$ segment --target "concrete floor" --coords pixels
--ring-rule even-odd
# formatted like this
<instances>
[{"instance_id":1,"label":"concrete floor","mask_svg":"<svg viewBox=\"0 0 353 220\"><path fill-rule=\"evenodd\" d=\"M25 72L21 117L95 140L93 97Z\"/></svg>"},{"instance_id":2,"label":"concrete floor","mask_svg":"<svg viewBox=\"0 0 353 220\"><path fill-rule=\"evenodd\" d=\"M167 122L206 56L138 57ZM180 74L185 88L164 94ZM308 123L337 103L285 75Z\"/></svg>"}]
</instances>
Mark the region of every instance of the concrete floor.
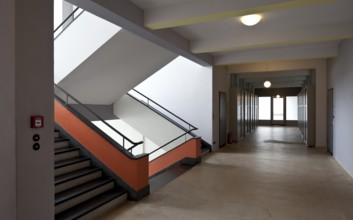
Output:
<instances>
[{"instance_id":1,"label":"concrete floor","mask_svg":"<svg viewBox=\"0 0 353 220\"><path fill-rule=\"evenodd\" d=\"M237 144L227 145L219 151L211 153L204 157L202 163L194 167L143 200L138 202L129 202L99 219L103 220L164 219L200 219L204 220L211 219L258 220L270 219L287 220L300 220L304 219L313 220L353 220L353 180L324 149L314 148L306 148L302 142L297 128L275 127L259 127L253 134Z\"/></svg>"}]
</instances>

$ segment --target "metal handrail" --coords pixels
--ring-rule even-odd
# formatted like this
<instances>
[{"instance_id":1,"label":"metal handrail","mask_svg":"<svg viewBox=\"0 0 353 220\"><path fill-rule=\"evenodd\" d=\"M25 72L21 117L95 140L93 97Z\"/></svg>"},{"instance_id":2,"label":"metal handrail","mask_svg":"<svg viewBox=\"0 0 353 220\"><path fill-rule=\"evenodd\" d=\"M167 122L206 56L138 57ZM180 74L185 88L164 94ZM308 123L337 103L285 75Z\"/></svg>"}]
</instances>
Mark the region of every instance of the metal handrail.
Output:
<instances>
[{"instance_id":1,"label":"metal handrail","mask_svg":"<svg viewBox=\"0 0 353 220\"><path fill-rule=\"evenodd\" d=\"M58 29L59 31L59 27L60 28L74 15L79 9L79 7L76 7L75 10L71 11L73 12L69 14L71 15L67 15L69 16L65 19L63 21L54 31L54 34Z\"/></svg>"},{"instance_id":2,"label":"metal handrail","mask_svg":"<svg viewBox=\"0 0 353 220\"><path fill-rule=\"evenodd\" d=\"M66 104L68 104L68 97L69 97L76 102L82 107L93 115L107 126L122 137L123 139L123 146L125 149L125 139L133 145L132 149L133 148L143 143L142 141L138 142L135 142L131 140L123 134L117 130L103 119L99 116L93 111L70 94L67 92L62 88L56 84L54 84L54 86L65 94L67 99L65 100Z\"/></svg>"},{"instance_id":3,"label":"metal handrail","mask_svg":"<svg viewBox=\"0 0 353 220\"><path fill-rule=\"evenodd\" d=\"M84 10L82 10L75 18L74 14L80 9L81 9L80 7L76 7L63 21L53 32L54 36L54 40L60 36L64 30L70 26L73 22L74 21L84 12L86 11ZM73 20L65 26L61 32L55 36L55 33L61 28L65 25L65 24L72 16L73 18Z\"/></svg>"},{"instance_id":4,"label":"metal handrail","mask_svg":"<svg viewBox=\"0 0 353 220\"><path fill-rule=\"evenodd\" d=\"M198 128L192 125L173 113L167 109L151 99L135 89L132 89L132 90L146 99L147 99L147 103L143 102L133 95L129 93L127 94L130 96L152 110L158 114L162 116L180 128L184 128L182 130L186 131L186 132L179 136L175 138L158 148L148 153L150 155L159 150L165 147L171 143L177 140L181 137L185 135L189 134L195 137L197 135L195 135L191 132L198 129ZM173 116L183 122L189 126L189 128L186 128L173 120L172 119L161 112L157 110L149 104L151 102L160 108ZM137 146L133 146L127 149L129 152L133 152L131 151Z\"/></svg>"},{"instance_id":5,"label":"metal handrail","mask_svg":"<svg viewBox=\"0 0 353 220\"><path fill-rule=\"evenodd\" d=\"M183 136L186 135L192 131L191 129L190 131L186 132L170 141L160 147L156 149L151 152L147 153L150 155L159 150L165 147L171 143L177 140Z\"/></svg>"},{"instance_id":6,"label":"metal handrail","mask_svg":"<svg viewBox=\"0 0 353 220\"><path fill-rule=\"evenodd\" d=\"M189 129L186 130L197 130L198 128L192 125L183 119L176 115L170 111L153 100L140 92L135 89L133 89L131 90L137 93L143 97L147 99L147 100L146 106L149 106L150 108L149 102L151 102L156 105L160 108L167 112L176 118L183 122L189 126ZM162 114L168 118L170 118L169 117L160 112L158 113ZM178 125L185 128L185 127L181 125L178 122ZM132 94L128 93L129 95L133 96Z\"/></svg>"}]
</instances>

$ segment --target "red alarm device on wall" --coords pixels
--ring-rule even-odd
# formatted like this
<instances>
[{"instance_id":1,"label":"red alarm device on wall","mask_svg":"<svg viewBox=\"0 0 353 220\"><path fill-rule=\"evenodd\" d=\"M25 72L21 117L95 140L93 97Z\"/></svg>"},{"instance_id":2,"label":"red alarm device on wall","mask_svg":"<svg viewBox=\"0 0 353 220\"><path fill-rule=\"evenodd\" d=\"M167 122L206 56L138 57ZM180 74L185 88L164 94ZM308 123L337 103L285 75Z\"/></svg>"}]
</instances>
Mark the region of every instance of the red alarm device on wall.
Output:
<instances>
[{"instance_id":1,"label":"red alarm device on wall","mask_svg":"<svg viewBox=\"0 0 353 220\"><path fill-rule=\"evenodd\" d=\"M31 116L31 128L40 128L44 127L44 117L42 116L37 115L35 116Z\"/></svg>"}]
</instances>

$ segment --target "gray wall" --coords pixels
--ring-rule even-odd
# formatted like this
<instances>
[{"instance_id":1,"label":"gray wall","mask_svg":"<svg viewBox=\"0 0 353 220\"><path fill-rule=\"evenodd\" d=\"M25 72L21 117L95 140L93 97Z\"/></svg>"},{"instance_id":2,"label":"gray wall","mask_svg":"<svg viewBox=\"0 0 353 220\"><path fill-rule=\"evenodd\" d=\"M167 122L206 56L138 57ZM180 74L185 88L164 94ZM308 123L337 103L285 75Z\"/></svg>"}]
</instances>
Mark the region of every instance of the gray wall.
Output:
<instances>
[{"instance_id":1,"label":"gray wall","mask_svg":"<svg viewBox=\"0 0 353 220\"><path fill-rule=\"evenodd\" d=\"M219 119L220 115L219 110L219 92L224 92L226 93L227 103L227 134L230 130L230 122L229 124L230 118L229 104L230 102L230 76L227 72L227 71L226 67L220 66L215 66L213 69L213 101L213 105L212 109L213 113L213 123L213 150L215 150L219 149Z\"/></svg>"},{"instance_id":2,"label":"gray wall","mask_svg":"<svg viewBox=\"0 0 353 220\"><path fill-rule=\"evenodd\" d=\"M353 119L353 104L352 100L353 94L353 66L352 62L353 58L353 40L345 40L340 44L337 58L329 60L328 65L329 69L328 82L329 82L328 87L333 88L334 100L334 123L333 134L334 132L333 141L333 148L334 146L333 154L337 161L353 176L353 159L352 161L353 154L352 141Z\"/></svg>"},{"instance_id":3,"label":"gray wall","mask_svg":"<svg viewBox=\"0 0 353 220\"><path fill-rule=\"evenodd\" d=\"M15 131L15 76L14 71L15 73L14 49L15 51L14 38L15 33L14 26L15 20L14 13L15 1L11 0L0 1L0 12L1 16L0 23L0 73L0 99L2 104L0 110L0 119L2 122L0 125L1 148L0 159L0 172L2 176L0 180L0 193L1 197L0 202L0 219L16 219L16 166Z\"/></svg>"},{"instance_id":4,"label":"gray wall","mask_svg":"<svg viewBox=\"0 0 353 220\"><path fill-rule=\"evenodd\" d=\"M1 76L0 85L0 98L2 105L0 109L1 121L0 130L2 138L0 160L0 171L2 175L0 183L0 219L12 220L14 219L25 220L54 219L54 210L53 153L53 51L52 47L53 41L52 13L53 1L39 0L30 1L16 0L6 0L0 2L1 25L0 38L0 72ZM30 115L42 114L45 119L45 128L33 130L29 128ZM32 137L37 132L41 137L40 141L41 147L38 151L32 150Z\"/></svg>"}]
</instances>

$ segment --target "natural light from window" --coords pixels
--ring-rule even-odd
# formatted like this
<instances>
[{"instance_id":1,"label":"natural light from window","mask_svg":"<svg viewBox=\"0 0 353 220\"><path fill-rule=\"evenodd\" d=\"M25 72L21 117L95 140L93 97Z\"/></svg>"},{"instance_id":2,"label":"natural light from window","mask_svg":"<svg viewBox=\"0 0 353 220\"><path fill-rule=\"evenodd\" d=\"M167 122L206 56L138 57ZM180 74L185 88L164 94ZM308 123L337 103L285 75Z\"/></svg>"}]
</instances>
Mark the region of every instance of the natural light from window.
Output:
<instances>
[{"instance_id":1,"label":"natural light from window","mask_svg":"<svg viewBox=\"0 0 353 220\"><path fill-rule=\"evenodd\" d=\"M273 98L273 120L283 120L284 118L283 101L284 101L283 98L279 98L275 97L277 98Z\"/></svg>"},{"instance_id":2,"label":"natural light from window","mask_svg":"<svg viewBox=\"0 0 353 220\"><path fill-rule=\"evenodd\" d=\"M259 97L259 120L271 120L271 97Z\"/></svg>"},{"instance_id":3,"label":"natural light from window","mask_svg":"<svg viewBox=\"0 0 353 220\"><path fill-rule=\"evenodd\" d=\"M298 120L298 100L297 96L287 96L286 99L286 120Z\"/></svg>"}]
</instances>

